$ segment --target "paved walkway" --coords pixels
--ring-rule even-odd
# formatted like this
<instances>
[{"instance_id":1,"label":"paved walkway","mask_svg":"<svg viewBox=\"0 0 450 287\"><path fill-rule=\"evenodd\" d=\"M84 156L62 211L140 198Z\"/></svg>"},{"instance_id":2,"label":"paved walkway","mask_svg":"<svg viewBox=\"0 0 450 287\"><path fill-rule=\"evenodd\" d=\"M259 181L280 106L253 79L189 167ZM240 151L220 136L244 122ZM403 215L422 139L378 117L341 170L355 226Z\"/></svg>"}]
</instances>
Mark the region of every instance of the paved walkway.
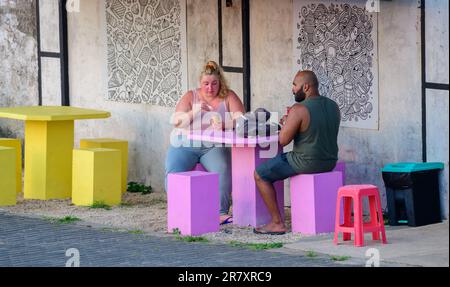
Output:
<instances>
[{"instance_id":1,"label":"paved walkway","mask_svg":"<svg viewBox=\"0 0 450 287\"><path fill-rule=\"evenodd\" d=\"M386 235L388 244L382 244L378 241L373 241L370 233L365 234L365 247L356 248L353 241L342 242L342 233L340 236L340 245L334 245L333 240L334 234L330 234L305 238L298 242L284 245L286 249L293 251L309 250L319 253L337 256L350 256L352 259L346 262L348 264L359 264L364 266L366 261L371 257L376 257L380 259L380 266L412 266L435 267L449 267L449 222L446 220L441 223L427 225L418 227L400 226L386 226Z\"/></svg>"},{"instance_id":2,"label":"paved walkway","mask_svg":"<svg viewBox=\"0 0 450 287\"><path fill-rule=\"evenodd\" d=\"M65 267L67 261L74 258L73 253L66 257L66 251L75 247L79 253L81 267L144 266L155 267L159 266L174 267L300 267L327 266L343 266L343 264L335 262L325 257L310 258L300 254L293 255L282 252L264 251L256 251L244 248L233 247L229 245L212 243L191 243L180 241L170 237L157 237L96 229L74 224L56 224L45 220L8 215L0 212L0 266L18 267L25 266L32 266Z\"/></svg>"}]
</instances>

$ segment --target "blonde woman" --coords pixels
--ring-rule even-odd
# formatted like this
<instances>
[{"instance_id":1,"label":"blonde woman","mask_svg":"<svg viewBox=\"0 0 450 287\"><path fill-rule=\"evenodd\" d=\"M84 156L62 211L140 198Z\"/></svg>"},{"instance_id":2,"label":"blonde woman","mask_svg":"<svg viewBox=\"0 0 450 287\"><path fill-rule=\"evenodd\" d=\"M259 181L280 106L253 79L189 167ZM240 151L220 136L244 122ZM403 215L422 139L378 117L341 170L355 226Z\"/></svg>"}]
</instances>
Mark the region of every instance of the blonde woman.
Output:
<instances>
[{"instance_id":1,"label":"blonde woman","mask_svg":"<svg viewBox=\"0 0 450 287\"><path fill-rule=\"evenodd\" d=\"M223 129L226 127L233 127L233 121L245 112L244 107L240 99L233 91L228 88L222 68L215 61L209 61L203 68L200 77L200 88L195 89L188 92L181 98L176 107L176 115L172 122L175 128L191 130L198 129L204 130L209 128L218 129ZM197 163L201 163L207 171L219 173L220 207L220 223L223 224L231 223L232 221L229 211L231 203L231 160L230 149L225 147L207 147L202 145L198 147L181 136L181 140L184 141L183 146L177 148L171 144L168 151L166 159L166 183L168 173L173 173L189 171L195 167ZM205 117L210 118L211 121L205 120Z\"/></svg>"}]
</instances>

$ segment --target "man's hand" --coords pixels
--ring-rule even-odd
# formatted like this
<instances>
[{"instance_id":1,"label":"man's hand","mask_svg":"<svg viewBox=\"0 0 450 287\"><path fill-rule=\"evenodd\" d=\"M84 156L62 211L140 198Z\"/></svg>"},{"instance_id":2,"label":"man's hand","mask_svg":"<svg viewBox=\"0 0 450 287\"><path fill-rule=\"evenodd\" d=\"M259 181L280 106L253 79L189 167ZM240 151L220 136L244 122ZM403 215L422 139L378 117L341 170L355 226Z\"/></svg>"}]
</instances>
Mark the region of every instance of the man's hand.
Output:
<instances>
[{"instance_id":1,"label":"man's hand","mask_svg":"<svg viewBox=\"0 0 450 287\"><path fill-rule=\"evenodd\" d=\"M289 114L289 118L286 114L281 120L280 125L282 121L284 125L282 127L279 134L279 142L283 147L289 144L295 137L299 133L301 125L308 111L306 107L299 104L295 104Z\"/></svg>"},{"instance_id":2,"label":"man's hand","mask_svg":"<svg viewBox=\"0 0 450 287\"><path fill-rule=\"evenodd\" d=\"M286 122L288 115L285 115L280 119L279 124L283 126L284 126Z\"/></svg>"}]
</instances>

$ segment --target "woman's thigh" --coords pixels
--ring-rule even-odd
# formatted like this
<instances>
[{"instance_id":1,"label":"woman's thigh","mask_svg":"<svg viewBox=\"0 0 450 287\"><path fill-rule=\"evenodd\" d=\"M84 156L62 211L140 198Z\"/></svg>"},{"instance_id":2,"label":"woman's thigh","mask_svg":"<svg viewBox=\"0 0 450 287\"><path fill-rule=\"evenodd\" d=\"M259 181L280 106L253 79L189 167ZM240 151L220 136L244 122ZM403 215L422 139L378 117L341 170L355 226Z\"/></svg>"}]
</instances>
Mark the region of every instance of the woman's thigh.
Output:
<instances>
[{"instance_id":1,"label":"woman's thigh","mask_svg":"<svg viewBox=\"0 0 450 287\"><path fill-rule=\"evenodd\" d=\"M196 150L192 148L182 147L176 147L170 146L167 154L165 166L166 170L166 174L171 173L188 171L192 170L199 161L200 156Z\"/></svg>"},{"instance_id":2,"label":"woman's thigh","mask_svg":"<svg viewBox=\"0 0 450 287\"><path fill-rule=\"evenodd\" d=\"M230 148L216 147L212 148L201 157L200 160L201 164L205 167L205 169L211 172L217 172L221 174L230 174L231 168L231 155Z\"/></svg>"}]
</instances>

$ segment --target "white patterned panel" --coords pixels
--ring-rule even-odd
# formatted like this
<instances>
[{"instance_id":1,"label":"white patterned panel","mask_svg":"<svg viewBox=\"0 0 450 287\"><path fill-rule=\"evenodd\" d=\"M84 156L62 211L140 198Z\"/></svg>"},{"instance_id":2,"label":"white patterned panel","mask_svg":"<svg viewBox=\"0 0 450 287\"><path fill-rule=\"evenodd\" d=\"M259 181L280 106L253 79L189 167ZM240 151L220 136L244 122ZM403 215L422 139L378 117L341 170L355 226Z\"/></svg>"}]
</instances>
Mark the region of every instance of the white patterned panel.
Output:
<instances>
[{"instance_id":1,"label":"white patterned panel","mask_svg":"<svg viewBox=\"0 0 450 287\"><path fill-rule=\"evenodd\" d=\"M294 70L311 70L315 72L320 82L320 94L336 101L340 108L342 117L342 126L369 129L378 129L378 68L377 33L377 13L370 13L365 10L365 1L311 1L294 0L294 23L293 36Z\"/></svg>"},{"instance_id":2,"label":"white patterned panel","mask_svg":"<svg viewBox=\"0 0 450 287\"><path fill-rule=\"evenodd\" d=\"M112 101L131 103L139 103L150 104L168 107L174 107L179 99L186 89L187 83L186 76L185 0L106 0L107 37L108 53L108 99Z\"/></svg>"}]
</instances>

